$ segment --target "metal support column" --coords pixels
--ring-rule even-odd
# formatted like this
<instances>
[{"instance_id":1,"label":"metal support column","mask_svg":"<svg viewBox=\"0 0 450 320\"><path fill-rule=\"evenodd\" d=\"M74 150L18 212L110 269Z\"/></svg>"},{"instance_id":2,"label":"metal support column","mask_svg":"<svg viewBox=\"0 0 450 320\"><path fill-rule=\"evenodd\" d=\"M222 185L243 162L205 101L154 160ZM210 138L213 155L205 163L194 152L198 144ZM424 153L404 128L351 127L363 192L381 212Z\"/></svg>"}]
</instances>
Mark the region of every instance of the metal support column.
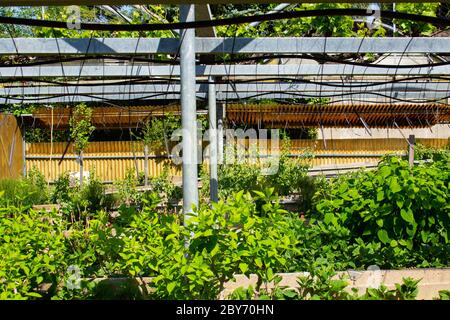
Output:
<instances>
[{"instance_id":1,"label":"metal support column","mask_svg":"<svg viewBox=\"0 0 450 320\"><path fill-rule=\"evenodd\" d=\"M410 135L408 139L409 145L408 156L409 164L411 167L414 166L414 156L415 140L415 135Z\"/></svg>"},{"instance_id":2,"label":"metal support column","mask_svg":"<svg viewBox=\"0 0 450 320\"><path fill-rule=\"evenodd\" d=\"M224 105L220 103L217 106L217 132L218 144L217 142L218 148L218 163L223 165L224 161Z\"/></svg>"},{"instance_id":3,"label":"metal support column","mask_svg":"<svg viewBox=\"0 0 450 320\"><path fill-rule=\"evenodd\" d=\"M22 119L22 124L21 124L23 128L22 129L22 156L23 166L22 171L23 177L27 177L26 157L26 128L23 122L23 117Z\"/></svg>"},{"instance_id":4,"label":"metal support column","mask_svg":"<svg viewBox=\"0 0 450 320\"><path fill-rule=\"evenodd\" d=\"M196 82L195 59L195 29L182 29L180 32L180 61L181 95L181 109L183 134L182 141L182 172L183 194L183 213L185 217L184 222L186 223L187 219L186 215L193 214L192 205L198 206L198 196L197 141L196 100ZM191 4L180 5L180 22L186 22L195 21L195 5Z\"/></svg>"},{"instance_id":5,"label":"metal support column","mask_svg":"<svg viewBox=\"0 0 450 320\"><path fill-rule=\"evenodd\" d=\"M210 154L209 158L210 166L210 196L211 202L218 202L218 173L217 169L218 159L218 155L217 151L218 147L217 131L216 94L216 90L213 77L209 78L210 83L208 86L208 103L209 125L209 130Z\"/></svg>"}]
</instances>

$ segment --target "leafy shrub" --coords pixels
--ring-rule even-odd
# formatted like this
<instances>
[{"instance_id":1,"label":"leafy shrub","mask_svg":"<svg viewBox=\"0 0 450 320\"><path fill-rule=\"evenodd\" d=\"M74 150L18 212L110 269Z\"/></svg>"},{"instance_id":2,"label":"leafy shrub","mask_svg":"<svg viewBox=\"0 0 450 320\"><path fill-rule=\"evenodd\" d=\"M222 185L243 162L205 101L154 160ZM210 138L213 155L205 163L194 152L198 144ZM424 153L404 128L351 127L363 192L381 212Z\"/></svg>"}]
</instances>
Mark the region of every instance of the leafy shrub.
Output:
<instances>
[{"instance_id":1,"label":"leafy shrub","mask_svg":"<svg viewBox=\"0 0 450 320\"><path fill-rule=\"evenodd\" d=\"M290 157L291 141L284 135L282 142L280 156L276 160L276 170L273 174L267 175L263 174L263 163L251 163L249 160L236 163L219 165L218 171L219 198L225 199L234 193L244 190L264 190L270 188L274 188L279 196L289 196L295 194L300 196L300 202L299 209L304 212L310 211L313 203L313 197L320 185L321 181L307 175L310 162L312 155L307 152L303 157ZM201 174L203 183L201 192L202 196L206 198L209 193L209 175L207 170L203 166Z\"/></svg>"},{"instance_id":2,"label":"leafy shrub","mask_svg":"<svg viewBox=\"0 0 450 320\"><path fill-rule=\"evenodd\" d=\"M311 187L307 185L310 180L307 175L309 166L307 160L313 156L309 154L305 154L305 156L300 158L289 157L291 146L290 138L284 137L282 141L281 152L278 162L278 169L276 174L264 176L262 182L266 188L271 187L275 188L278 194L285 196L294 193L301 193L304 188Z\"/></svg>"},{"instance_id":3,"label":"leafy shrub","mask_svg":"<svg viewBox=\"0 0 450 320\"><path fill-rule=\"evenodd\" d=\"M46 180L43 174L35 167L32 167L27 173L26 181L35 186L41 189L43 193L43 199L46 200L45 198L48 196L48 185Z\"/></svg>"},{"instance_id":4,"label":"leafy shrub","mask_svg":"<svg viewBox=\"0 0 450 320\"><path fill-rule=\"evenodd\" d=\"M138 180L136 176L135 169L130 168L126 171L124 179L114 182L118 192L118 197L120 202L128 206L133 205L138 203L140 198L139 192L136 189L138 185Z\"/></svg>"},{"instance_id":5,"label":"leafy shrub","mask_svg":"<svg viewBox=\"0 0 450 320\"><path fill-rule=\"evenodd\" d=\"M160 152L163 148L167 146L170 137L175 130L181 127L181 118L169 113L161 118L155 117L150 120L146 121L143 126L139 140L143 141L143 143L149 147L149 152L153 153Z\"/></svg>"},{"instance_id":6,"label":"leafy shrub","mask_svg":"<svg viewBox=\"0 0 450 320\"><path fill-rule=\"evenodd\" d=\"M31 171L29 176L24 179L4 179L0 180L0 190L4 193L2 201L8 205L12 205L17 207L37 205L46 203L48 199L48 189L45 180L35 171Z\"/></svg>"},{"instance_id":7,"label":"leafy shrub","mask_svg":"<svg viewBox=\"0 0 450 320\"><path fill-rule=\"evenodd\" d=\"M106 193L106 188L96 175L95 170L91 170L88 183L84 183L81 188L78 182L74 185L71 183L69 174L66 172L59 176L55 182L51 196L51 200L55 203L62 205L64 211L73 219L77 219L79 220L86 217L87 213L91 213L91 215L101 210L110 210L114 205L115 201L114 196Z\"/></svg>"},{"instance_id":8,"label":"leafy shrub","mask_svg":"<svg viewBox=\"0 0 450 320\"><path fill-rule=\"evenodd\" d=\"M219 198L225 199L234 193L238 192L241 190L255 190L259 189L258 183L258 179L261 175L259 167L255 165L244 163L238 163L231 165L226 165L226 164L219 166L218 174L219 194Z\"/></svg>"},{"instance_id":9,"label":"leafy shrub","mask_svg":"<svg viewBox=\"0 0 450 320\"><path fill-rule=\"evenodd\" d=\"M305 274L297 277L297 286L294 288L289 288L285 286L278 286L282 279L279 275L274 281L272 289L262 288L257 290L252 287L245 288L241 287L237 289L228 297L232 299L260 299L283 300L412 300L416 298L418 293L418 284L420 280L415 280L409 277L403 279L402 284L395 284L395 289L389 290L383 283L377 288L367 288L365 294L359 296L357 288L347 289L350 283L347 275L338 277L333 265L327 264L325 260L319 259L314 261L305 269Z\"/></svg>"},{"instance_id":10,"label":"leafy shrub","mask_svg":"<svg viewBox=\"0 0 450 320\"><path fill-rule=\"evenodd\" d=\"M151 187L152 192L154 192L158 194L162 197L169 201L171 200L176 201L180 200L182 197L182 189L174 184L170 179L169 174L169 167L165 166L162 172L159 176L150 178L149 180L149 184Z\"/></svg>"},{"instance_id":11,"label":"leafy shrub","mask_svg":"<svg viewBox=\"0 0 450 320\"><path fill-rule=\"evenodd\" d=\"M199 210L198 214L190 218L186 226L182 226L176 216L160 216L153 210L145 210L133 216L133 220L130 224L129 235L123 238L124 244L121 256L125 261L123 265L132 277L145 274L154 276L153 283L156 298L173 299L213 299L217 297L225 282L231 280L235 273L258 274L259 286L268 281L272 281L277 270L285 270L291 256L296 251L294 234L286 229L287 225L284 216L285 212L276 204L272 203L271 190L257 195L255 199L263 200L264 204L259 213L251 196L241 192L230 198L227 203L221 201L212 208L206 207ZM135 250L139 247L139 253Z\"/></svg>"},{"instance_id":12,"label":"leafy shrub","mask_svg":"<svg viewBox=\"0 0 450 320\"><path fill-rule=\"evenodd\" d=\"M0 239L0 253L2 257L0 264L0 299L23 299L46 298L59 299L82 298L88 298L93 296L96 283L89 281L81 281L79 289L70 290L67 285L66 281L70 280L70 267L75 267L80 269L79 277L95 277L114 274L115 261L119 259L118 254L121 241L114 234L108 220L108 214L100 211L95 217L91 217L88 226L79 221L70 221L56 211L48 212L40 212L12 206L5 206L0 208L0 231L3 235Z\"/></svg>"},{"instance_id":13,"label":"leafy shrub","mask_svg":"<svg viewBox=\"0 0 450 320\"><path fill-rule=\"evenodd\" d=\"M414 156L415 160L423 160L444 161L450 161L450 141L449 144L446 149L439 149L431 147L427 147L418 143L415 147L415 151Z\"/></svg>"},{"instance_id":14,"label":"leafy shrub","mask_svg":"<svg viewBox=\"0 0 450 320\"><path fill-rule=\"evenodd\" d=\"M70 201L71 196L72 188L70 184L70 177L68 172L65 172L62 174L55 180L52 192L51 193L50 199L52 203L66 203Z\"/></svg>"},{"instance_id":15,"label":"leafy shrub","mask_svg":"<svg viewBox=\"0 0 450 320\"><path fill-rule=\"evenodd\" d=\"M39 285L45 282L54 284L50 290L55 290L58 278L64 271L65 264L63 246L64 248L64 238L62 234L65 226L55 212L45 214L41 214L32 210L26 212L14 207L0 208L0 231L3 235L0 239L0 253L2 257L0 261L0 299L20 299L41 297L37 290Z\"/></svg>"},{"instance_id":16,"label":"leafy shrub","mask_svg":"<svg viewBox=\"0 0 450 320\"><path fill-rule=\"evenodd\" d=\"M344 258L361 266L375 264L384 267L419 266L439 266L448 265L450 261L450 254L448 250L450 218L449 192L450 162L438 162L417 166L410 168L407 162L393 157L385 159L374 172L362 172L339 179L331 187L327 197L317 203L317 210L313 216L315 226L329 234L335 233L327 240L335 247L342 245L340 250L354 256ZM327 238L322 235L321 242Z\"/></svg>"},{"instance_id":17,"label":"leafy shrub","mask_svg":"<svg viewBox=\"0 0 450 320\"><path fill-rule=\"evenodd\" d=\"M442 300L450 300L450 290L442 290L440 291L439 292L439 298L437 299Z\"/></svg>"}]
</instances>

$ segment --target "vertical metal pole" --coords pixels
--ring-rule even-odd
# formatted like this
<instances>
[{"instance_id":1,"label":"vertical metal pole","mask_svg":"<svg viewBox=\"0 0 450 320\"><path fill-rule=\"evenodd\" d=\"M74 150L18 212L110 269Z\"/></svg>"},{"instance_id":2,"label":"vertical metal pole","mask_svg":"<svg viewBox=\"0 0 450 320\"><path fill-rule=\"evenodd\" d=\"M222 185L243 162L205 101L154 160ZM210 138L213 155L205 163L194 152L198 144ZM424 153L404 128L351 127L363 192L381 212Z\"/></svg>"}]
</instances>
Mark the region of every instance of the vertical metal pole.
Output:
<instances>
[{"instance_id":1,"label":"vertical metal pole","mask_svg":"<svg viewBox=\"0 0 450 320\"><path fill-rule=\"evenodd\" d=\"M408 154L409 160L409 165L412 167L414 164L414 153L415 139L415 135L410 135L408 140L409 142L409 150Z\"/></svg>"},{"instance_id":2,"label":"vertical metal pole","mask_svg":"<svg viewBox=\"0 0 450 320\"><path fill-rule=\"evenodd\" d=\"M196 83L195 60L195 29L182 29L180 32L180 61L181 95L181 107L183 135L182 142L182 162L183 203L184 223L187 219L186 215L193 214L192 205L198 206L198 185L197 154L197 138L196 105ZM191 4L180 5L180 22L186 22L195 21L195 5Z\"/></svg>"},{"instance_id":3,"label":"vertical metal pole","mask_svg":"<svg viewBox=\"0 0 450 320\"><path fill-rule=\"evenodd\" d=\"M27 175L26 158L26 128L23 121L23 117L22 120L22 124L23 128L22 133L22 148L23 148L22 152L23 170L23 177L26 177Z\"/></svg>"},{"instance_id":4,"label":"vertical metal pole","mask_svg":"<svg viewBox=\"0 0 450 320\"><path fill-rule=\"evenodd\" d=\"M397 31L395 20L393 20L393 36L394 38ZM396 3L393 3L393 12L396 12Z\"/></svg>"},{"instance_id":5,"label":"vertical metal pole","mask_svg":"<svg viewBox=\"0 0 450 320\"><path fill-rule=\"evenodd\" d=\"M217 140L217 133L216 94L216 90L213 77L209 77L208 96L208 103L209 125L210 157L209 156L210 166L210 196L211 202L218 202L218 173L217 169L218 157L217 151L218 145Z\"/></svg>"},{"instance_id":6,"label":"vertical metal pole","mask_svg":"<svg viewBox=\"0 0 450 320\"><path fill-rule=\"evenodd\" d=\"M144 186L148 186L148 146L146 143L144 146Z\"/></svg>"},{"instance_id":7,"label":"vertical metal pole","mask_svg":"<svg viewBox=\"0 0 450 320\"><path fill-rule=\"evenodd\" d=\"M80 177L79 181L80 183L80 187L84 186L83 185L83 179L84 169L83 156L83 152L82 150L79 154L79 159L80 163L79 168L80 166L80 173L79 171Z\"/></svg>"},{"instance_id":8,"label":"vertical metal pole","mask_svg":"<svg viewBox=\"0 0 450 320\"><path fill-rule=\"evenodd\" d=\"M217 107L217 120L218 118L217 127L217 132L218 144L217 142L218 148L218 162L223 165L224 159L224 155L223 157L224 151L224 130L223 132L224 127L223 123L224 113L224 107L222 104L218 104Z\"/></svg>"}]
</instances>

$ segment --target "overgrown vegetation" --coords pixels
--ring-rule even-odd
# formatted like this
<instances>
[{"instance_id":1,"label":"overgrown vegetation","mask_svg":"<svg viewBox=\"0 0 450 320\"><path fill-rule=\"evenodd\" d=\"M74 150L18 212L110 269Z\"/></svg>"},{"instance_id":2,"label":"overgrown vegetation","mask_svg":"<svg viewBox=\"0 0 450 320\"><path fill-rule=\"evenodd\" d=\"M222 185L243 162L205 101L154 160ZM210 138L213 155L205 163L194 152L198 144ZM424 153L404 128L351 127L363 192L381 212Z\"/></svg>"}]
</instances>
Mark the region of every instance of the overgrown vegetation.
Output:
<instances>
[{"instance_id":1,"label":"overgrown vegetation","mask_svg":"<svg viewBox=\"0 0 450 320\"><path fill-rule=\"evenodd\" d=\"M84 204L81 217L70 215L68 211L36 212L20 204L16 206L3 200L0 210L0 253L5 258L1 261L0 288L2 298L37 298L38 294L48 298L99 298L98 282L89 280L104 276L111 277L153 277L150 285L155 290L147 293L141 288L128 298L177 299L216 299L227 281L232 281L235 274L257 275L256 287L235 292L235 297L263 299L413 299L417 293L417 282L407 279L394 290L383 288L369 290L362 296L347 291L345 279L331 279L336 270L363 270L372 264L384 268L435 267L449 267L448 235L450 231L449 182L449 159L418 165L410 169L407 162L391 156L384 160L375 171L360 172L338 178L323 185L312 199L314 204L308 212L306 221L283 209L274 188L233 193L211 206L203 203L185 225L177 214L165 214L158 209L161 194L148 192L138 200L140 204L123 202L115 215L108 214L104 207L97 208ZM266 284L280 281L276 273L307 271L314 277L300 279L297 290L277 286L275 291L267 291ZM81 285L79 289L69 290L67 285L69 265L80 268ZM95 180L86 185L84 190L97 190ZM43 283L51 284L45 295L39 287ZM92 198L101 193L93 191ZM66 186L57 190L68 190ZM443 291L441 298L447 297Z\"/></svg>"},{"instance_id":2,"label":"overgrown vegetation","mask_svg":"<svg viewBox=\"0 0 450 320\"><path fill-rule=\"evenodd\" d=\"M18 207L28 207L34 205L45 204L48 200L49 195L46 181L44 177L40 172L33 168L28 173L27 177L22 179L0 179L0 192L3 192L3 196L0 200L0 204L6 205L6 206L10 205Z\"/></svg>"},{"instance_id":3,"label":"overgrown vegetation","mask_svg":"<svg viewBox=\"0 0 450 320\"><path fill-rule=\"evenodd\" d=\"M274 188L279 196L287 196L296 197L299 203L298 209L304 213L312 208L312 198L314 194L323 182L321 179L314 179L307 174L313 155L306 150L302 157L290 157L291 143L290 139L286 135L282 138L280 153L277 158L257 161L247 154L243 161L235 161L235 163L228 164L226 158L224 164L219 166L218 174L219 190L219 197L225 199L232 194L242 190L251 190L262 191L268 188ZM209 184L208 171L203 167L202 174L202 184L201 195L207 199L209 192ZM269 168L274 169L272 173Z\"/></svg>"}]
</instances>

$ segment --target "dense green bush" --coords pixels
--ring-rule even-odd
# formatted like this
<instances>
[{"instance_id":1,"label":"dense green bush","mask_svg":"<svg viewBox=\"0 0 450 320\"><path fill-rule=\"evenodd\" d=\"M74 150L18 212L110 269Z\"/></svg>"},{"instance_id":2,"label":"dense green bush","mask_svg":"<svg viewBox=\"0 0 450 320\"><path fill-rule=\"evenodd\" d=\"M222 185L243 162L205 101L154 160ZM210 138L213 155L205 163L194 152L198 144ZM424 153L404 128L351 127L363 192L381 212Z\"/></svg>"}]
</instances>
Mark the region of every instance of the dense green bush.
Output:
<instances>
[{"instance_id":1,"label":"dense green bush","mask_svg":"<svg viewBox=\"0 0 450 320\"><path fill-rule=\"evenodd\" d=\"M381 267L392 268L419 266L448 266L450 262L449 242L450 230L450 204L449 200L450 164L447 160L410 167L407 162L394 157L389 157L384 160L375 171L367 171L340 178L330 184L325 197L318 201L317 208L312 215L312 225L323 230L324 234L320 237L321 245L330 245L344 253L338 260L351 261L360 266L376 264Z\"/></svg>"},{"instance_id":2,"label":"dense green bush","mask_svg":"<svg viewBox=\"0 0 450 320\"><path fill-rule=\"evenodd\" d=\"M64 238L62 232L64 228L59 218L53 213L42 215L33 211L25 212L21 209L10 206L0 209L0 231L2 235L0 239L0 254L2 258L0 262L0 299L15 299L39 297L38 286L44 282L55 284L58 282L57 278L63 274L65 265L64 254Z\"/></svg>"},{"instance_id":3,"label":"dense green bush","mask_svg":"<svg viewBox=\"0 0 450 320\"><path fill-rule=\"evenodd\" d=\"M449 142L446 148L444 148L438 149L440 148L427 147L421 144L417 144L415 147L415 151L414 156L415 160L422 160L445 161L450 161L450 139Z\"/></svg>"},{"instance_id":4,"label":"dense green bush","mask_svg":"<svg viewBox=\"0 0 450 320\"><path fill-rule=\"evenodd\" d=\"M233 194L242 190L256 190L261 191L269 188L273 188L279 196L299 196L299 203L298 207L299 211L306 212L312 208L313 204L313 196L322 186L323 180L308 176L308 169L310 165L310 159L314 156L306 151L302 157L290 157L291 142L285 134L282 139L281 150L278 158L274 158L271 163L275 170L269 174L264 171L266 163L252 163L249 158L241 162L220 165L218 169L219 198L226 199ZM209 194L209 174L207 169L203 167L201 172L202 180L202 185L201 194L203 198L207 198Z\"/></svg>"},{"instance_id":5,"label":"dense green bush","mask_svg":"<svg viewBox=\"0 0 450 320\"><path fill-rule=\"evenodd\" d=\"M79 220L86 217L86 215L92 215L101 210L110 210L115 204L116 198L111 194L106 194L106 188L96 175L95 170L91 170L89 181L80 186L79 181L71 181L68 171L58 177L55 182L51 194L50 199L53 203L60 204L64 212L73 219Z\"/></svg>"},{"instance_id":6,"label":"dense green bush","mask_svg":"<svg viewBox=\"0 0 450 320\"><path fill-rule=\"evenodd\" d=\"M3 201L4 203L18 207L23 206L28 206L44 204L48 201L48 189L47 184L43 175L32 168L26 178L16 179L4 179L0 180L0 189L3 193Z\"/></svg>"},{"instance_id":7,"label":"dense green bush","mask_svg":"<svg viewBox=\"0 0 450 320\"><path fill-rule=\"evenodd\" d=\"M224 283L232 279L235 273L258 274L260 284L273 280L274 274L277 270L286 270L286 266L296 250L295 235L286 228L285 213L276 203L272 203L272 189L265 193L258 193L255 199L242 192L237 194L226 203L220 201L211 208L207 207L200 209L197 215L190 218L186 226L182 226L176 216L161 216L149 207L134 216L125 234L130 235L123 237L124 244L121 256L124 260L123 266L131 276L154 275L155 297L160 298L185 299L215 298L223 288ZM253 200L262 200L265 204L258 210Z\"/></svg>"},{"instance_id":8,"label":"dense green bush","mask_svg":"<svg viewBox=\"0 0 450 320\"><path fill-rule=\"evenodd\" d=\"M150 193L140 199L142 206L120 206L118 216L113 217L104 211L86 212L81 221L56 212L42 213L9 204L0 207L0 254L4 257L0 264L0 293L2 298L34 298L43 282L50 283L51 288L46 297L59 298L95 298L97 294L103 298L104 290L94 291L95 283L88 278L107 277L154 277L151 285L155 290L142 297L162 299L215 299L226 281L231 281L235 273L256 274L259 279L251 297L310 299L349 299L354 297L343 294L344 282L329 282L334 270L365 269L371 264L384 268L423 267L448 267L450 263L448 247L449 219L449 162L440 161L409 167L408 163L397 158L387 158L373 171L363 171L333 180L316 196L317 208L309 212L307 222L281 208L273 188L251 193L238 192L212 205L202 203L195 213L184 225L179 215L158 213L157 206L161 200L159 193ZM280 280L275 274L281 272L315 271L320 272L316 278L299 280L302 289L294 293L281 288L275 292L264 294L264 283ZM366 299L391 299L410 298L414 292L412 282L394 292L384 289L367 292ZM78 266L82 277L86 278L79 290L67 290L68 266ZM250 292L240 291L241 298Z\"/></svg>"}]
</instances>

